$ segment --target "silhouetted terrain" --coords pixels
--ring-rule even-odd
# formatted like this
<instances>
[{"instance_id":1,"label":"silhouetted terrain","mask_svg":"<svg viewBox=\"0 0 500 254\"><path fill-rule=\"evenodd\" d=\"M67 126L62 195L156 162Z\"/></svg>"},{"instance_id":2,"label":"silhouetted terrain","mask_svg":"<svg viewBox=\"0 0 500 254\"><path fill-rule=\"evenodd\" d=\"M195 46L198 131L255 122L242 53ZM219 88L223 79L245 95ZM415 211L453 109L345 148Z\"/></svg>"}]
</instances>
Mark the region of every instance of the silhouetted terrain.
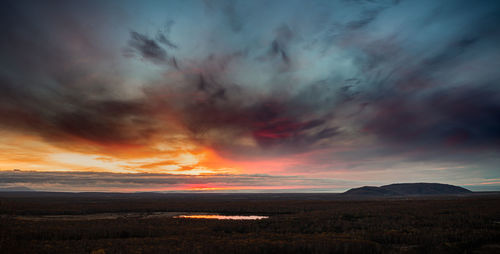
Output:
<instances>
[{"instance_id":1,"label":"silhouetted terrain","mask_svg":"<svg viewBox=\"0 0 500 254\"><path fill-rule=\"evenodd\" d=\"M346 195L354 195L377 196L407 196L430 195L453 195L468 194L472 193L471 191L461 187L446 184L432 183L401 183L399 184L395 184L380 186L381 187L366 186L358 188L354 188L349 190L344 193Z\"/></svg>"},{"instance_id":2,"label":"silhouetted terrain","mask_svg":"<svg viewBox=\"0 0 500 254\"><path fill-rule=\"evenodd\" d=\"M464 195L438 196L416 196L360 199L352 200L349 196L334 194L169 194L147 193L122 194L118 193L60 193L38 192L2 192L0 196L0 253L217 253L443 253L500 253L500 193L473 193ZM211 213L231 215L267 215L269 219L250 221L231 221L175 218L169 215L188 212Z\"/></svg>"}]
</instances>

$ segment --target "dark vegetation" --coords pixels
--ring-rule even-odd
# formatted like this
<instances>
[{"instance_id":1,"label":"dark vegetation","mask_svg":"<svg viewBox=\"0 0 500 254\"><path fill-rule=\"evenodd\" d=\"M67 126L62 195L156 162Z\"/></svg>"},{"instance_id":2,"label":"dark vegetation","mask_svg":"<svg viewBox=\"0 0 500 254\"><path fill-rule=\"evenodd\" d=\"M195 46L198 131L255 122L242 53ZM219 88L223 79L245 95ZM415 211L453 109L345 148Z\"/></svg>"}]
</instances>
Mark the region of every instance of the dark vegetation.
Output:
<instances>
[{"instance_id":1,"label":"dark vegetation","mask_svg":"<svg viewBox=\"0 0 500 254\"><path fill-rule=\"evenodd\" d=\"M0 253L451 253L500 253L500 197L499 193L474 194L455 196L365 199L351 200L335 194L212 194L127 194L15 193L0 193ZM16 216L27 216L57 214L87 214L107 212L160 212L186 212L190 211L235 214L270 215L269 219L253 221L194 220L171 218L127 218L92 220L59 220L39 221L23 220Z\"/></svg>"}]
</instances>

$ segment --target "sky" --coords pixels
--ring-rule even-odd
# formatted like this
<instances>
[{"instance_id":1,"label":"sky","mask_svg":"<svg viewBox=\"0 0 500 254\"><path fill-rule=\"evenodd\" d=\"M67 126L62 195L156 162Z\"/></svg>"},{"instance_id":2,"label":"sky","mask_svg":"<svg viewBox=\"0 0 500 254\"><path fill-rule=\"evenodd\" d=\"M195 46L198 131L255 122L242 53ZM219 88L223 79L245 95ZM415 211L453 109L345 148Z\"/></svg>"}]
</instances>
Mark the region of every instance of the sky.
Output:
<instances>
[{"instance_id":1,"label":"sky","mask_svg":"<svg viewBox=\"0 0 500 254\"><path fill-rule=\"evenodd\" d=\"M340 192L353 187L409 182L436 182L458 185L477 191L500 190L500 2L457 0L354 0L332 1L281 0L89 1L22 1L2 1L0 14L0 188L19 186L48 191L103 191L124 192L147 191L270 192Z\"/></svg>"}]
</instances>

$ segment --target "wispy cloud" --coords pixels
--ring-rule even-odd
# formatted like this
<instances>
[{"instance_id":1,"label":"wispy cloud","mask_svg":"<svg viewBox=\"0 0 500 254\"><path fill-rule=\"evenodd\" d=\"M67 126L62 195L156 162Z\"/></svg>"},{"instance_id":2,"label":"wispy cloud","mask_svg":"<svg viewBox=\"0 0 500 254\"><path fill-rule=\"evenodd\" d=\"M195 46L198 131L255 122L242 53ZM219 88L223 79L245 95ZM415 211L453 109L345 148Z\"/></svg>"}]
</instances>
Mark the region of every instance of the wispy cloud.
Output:
<instances>
[{"instance_id":1,"label":"wispy cloud","mask_svg":"<svg viewBox=\"0 0 500 254\"><path fill-rule=\"evenodd\" d=\"M236 191L282 190L289 191L294 189L309 192L329 190L343 190L354 183L329 179L322 179L297 176L277 176L262 174L215 174L191 175L140 173L131 174L123 173L97 172L43 172L14 170L16 171L0 171L0 187L23 186L42 191L117 191L122 192L145 191L193 191L206 190L223 191L227 190Z\"/></svg>"}]
</instances>

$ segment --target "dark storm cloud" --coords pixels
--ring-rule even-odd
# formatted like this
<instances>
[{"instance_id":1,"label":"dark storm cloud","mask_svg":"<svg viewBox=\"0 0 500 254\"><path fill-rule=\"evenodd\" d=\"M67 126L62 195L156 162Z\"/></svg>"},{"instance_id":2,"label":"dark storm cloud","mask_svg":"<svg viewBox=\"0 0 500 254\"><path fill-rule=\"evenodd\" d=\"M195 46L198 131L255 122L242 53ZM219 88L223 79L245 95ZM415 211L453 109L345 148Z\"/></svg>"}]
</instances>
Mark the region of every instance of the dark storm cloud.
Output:
<instances>
[{"instance_id":1,"label":"dark storm cloud","mask_svg":"<svg viewBox=\"0 0 500 254\"><path fill-rule=\"evenodd\" d=\"M164 34L158 34L157 36L157 40L167 46L174 49L178 48L178 46L174 44L169 40L168 40Z\"/></svg>"},{"instance_id":2,"label":"dark storm cloud","mask_svg":"<svg viewBox=\"0 0 500 254\"><path fill-rule=\"evenodd\" d=\"M131 47L139 52L143 58L154 62L161 63L165 62L167 59L167 52L162 48L159 45L155 40L151 39L146 36L136 32L131 31L131 38L129 42ZM159 40L164 39L160 35Z\"/></svg>"},{"instance_id":3,"label":"dark storm cloud","mask_svg":"<svg viewBox=\"0 0 500 254\"><path fill-rule=\"evenodd\" d=\"M335 132L329 132L327 127L325 127L325 121L321 117L309 119L307 113L299 113L300 105L296 105L288 101L280 102L270 98L267 100L259 100L245 107L238 106L236 102L226 101L218 103L200 102L190 106L187 110L185 114L189 117L188 124L196 135L203 138L204 134L211 130L218 129L226 130L229 132L221 135L231 135L231 131L236 131L238 135L249 134L263 147L267 147L279 145L286 149L295 149L288 146L298 146L297 149L305 149L309 145L320 139L330 137L336 134ZM207 141L212 142L216 145L233 145L220 143L216 137ZM319 130L311 132L315 128Z\"/></svg>"},{"instance_id":4,"label":"dark storm cloud","mask_svg":"<svg viewBox=\"0 0 500 254\"><path fill-rule=\"evenodd\" d=\"M376 135L382 143L420 149L421 153L434 153L440 149L455 151L459 149L498 149L500 144L500 117L500 101L498 83L500 75L488 70L499 67L493 62L484 61L486 56L498 60L498 48L494 45L500 40L500 31L496 25L500 20L498 13L498 6L490 2L492 10L485 6L472 6L465 4L460 4L439 16L433 15L425 21L426 25L421 28L423 32L431 25L437 26L467 12L466 8L477 8L482 15L475 14L468 22L458 21L456 25L461 25L467 28L439 40L433 39L436 43L429 48L418 49L414 52L405 50L406 45L402 40L412 40L413 36L405 38L405 31L400 31L389 39L378 40L371 43L364 43L368 59L366 70L374 69L385 74L377 76L372 81L373 86L367 90L360 98L367 103L369 113L363 114L364 120L360 122L364 132Z\"/></svg>"},{"instance_id":5,"label":"dark storm cloud","mask_svg":"<svg viewBox=\"0 0 500 254\"><path fill-rule=\"evenodd\" d=\"M272 42L268 54L268 58L273 59L280 59L283 64L285 68L282 70L287 70L290 68L291 62L290 56L288 52L288 46L293 38L294 34L292 30L286 25L282 25L275 29L275 38ZM264 57L262 57L263 60L269 60Z\"/></svg>"},{"instance_id":6,"label":"dark storm cloud","mask_svg":"<svg viewBox=\"0 0 500 254\"><path fill-rule=\"evenodd\" d=\"M167 52L161 45L163 44L172 49L179 48L174 44L170 40L169 41L164 33L158 32L156 39L150 38L147 36L131 30L130 35L130 39L128 43L130 47L124 49L124 55L128 57L132 57L136 53L144 59L156 64L166 64L171 66L179 70L178 62L174 56L171 57Z\"/></svg>"},{"instance_id":7,"label":"dark storm cloud","mask_svg":"<svg viewBox=\"0 0 500 254\"><path fill-rule=\"evenodd\" d=\"M365 126L366 131L375 133L385 139L406 144L417 144L459 146L471 147L484 145L498 147L500 140L500 100L499 93L494 86L479 87L455 88L437 92L427 97L417 101L409 96L383 100L376 105L376 111L372 118Z\"/></svg>"},{"instance_id":8,"label":"dark storm cloud","mask_svg":"<svg viewBox=\"0 0 500 254\"><path fill-rule=\"evenodd\" d=\"M6 39L0 42L0 90L0 119L2 127L40 134L49 140L78 138L104 144L146 144L155 137L170 133L169 124L178 124L190 134L193 140L229 154L272 154L270 150L279 150L278 155L354 143L362 149L369 138L384 151L396 154L404 148L426 148L434 153L460 148L470 150L481 149L494 150L499 148L500 104L498 83L499 41L499 5L492 1L477 3L462 1L439 3L429 1L419 4L391 1L350 1L305 3L296 1L287 5L257 3L243 16L240 3L229 1L205 1L211 15L202 18L199 12L185 14L205 26L204 33L175 21L176 34L171 31L174 21L170 21L151 36L133 25L127 37L114 50L124 50L125 56L134 56L164 68L158 77L141 80L142 86L133 99L120 94L125 82L122 71L112 64L100 65L119 58L110 55L97 40L101 36L82 25L82 21L68 15L55 15L51 8L36 5L8 4L1 12L1 27ZM148 66L135 67L138 76L148 72ZM61 12L73 13L74 9L60 5ZM220 29L220 22L231 30ZM325 9L333 11L321 15Z\"/></svg>"},{"instance_id":9,"label":"dark storm cloud","mask_svg":"<svg viewBox=\"0 0 500 254\"><path fill-rule=\"evenodd\" d=\"M180 106L180 116L187 128L192 133L194 138L203 143L225 150L237 151L240 147L236 140L240 137L248 136L255 140L261 148L281 148L285 153L290 150L294 151L307 149L318 141L333 137L338 133L337 128L329 123L331 116L330 112L325 113L315 112L315 107L326 106L322 104L312 104L308 101L303 100L304 93L309 93L308 89L294 96L284 95L259 97L242 87L235 84L226 84L216 81L222 73L212 72L207 75L201 74L192 78L190 82L186 82L183 94L188 96L178 98ZM155 101L159 93L154 90L148 93L150 101ZM216 59L209 63L217 66ZM214 131L219 132L215 135L210 135Z\"/></svg>"},{"instance_id":10,"label":"dark storm cloud","mask_svg":"<svg viewBox=\"0 0 500 254\"><path fill-rule=\"evenodd\" d=\"M0 123L2 127L41 135L50 141L62 141L80 138L102 144L143 143L155 132L155 123L148 118L148 106L139 100L122 100L113 94L119 94L120 80L105 73L113 74L113 66L107 66L105 71L99 69L100 63L110 56L92 43L93 33L80 26L78 18L61 15L51 15L56 11L46 6L33 3L23 10L24 6L7 3L6 8L2 8L2 30L6 39L0 42L0 50L2 57L0 61ZM60 10L71 11L72 6L64 5L57 6ZM43 23L37 24L36 18L44 19ZM66 29L68 24L72 24L71 30ZM34 16L27 15L34 11Z\"/></svg>"},{"instance_id":11,"label":"dark storm cloud","mask_svg":"<svg viewBox=\"0 0 500 254\"><path fill-rule=\"evenodd\" d=\"M210 54L207 58L197 62L196 69L178 68L185 77L182 87L167 104L178 108L177 114L196 140L223 150L238 150L238 145L233 138L245 136L250 136L262 147L281 147L285 153L289 150L304 150L318 141L334 136L338 133L337 127L328 125L327 121L331 116L330 112L325 113L313 112L318 108L326 105L311 103L303 98L306 93L310 97L311 89L305 89L298 94L292 96L285 93L277 95L255 96L254 91L240 85L224 81L228 66L238 60L248 58L247 54L242 51L223 55ZM292 31L284 24L275 29L276 38L273 40L273 44L279 42L280 48L270 52L272 57L277 53L282 60L284 53L285 46L293 36ZM162 104L164 93L163 87L148 87L145 92L148 103ZM217 135L209 135L214 131L218 131ZM287 64L290 60L285 56ZM315 94L323 91L314 91ZM131 34L132 40L135 35ZM276 66L277 70L282 67ZM160 58L161 53L156 57ZM159 45L155 41L154 45Z\"/></svg>"},{"instance_id":12,"label":"dark storm cloud","mask_svg":"<svg viewBox=\"0 0 500 254\"><path fill-rule=\"evenodd\" d=\"M62 112L50 119L48 119L54 127L63 133L93 141L105 144L136 143L141 143L149 140L153 133L157 131L154 122L141 116L147 115L148 111L144 108L143 103L128 101L127 102L106 100L108 101L91 101L76 105L79 108L66 113Z\"/></svg>"},{"instance_id":13,"label":"dark storm cloud","mask_svg":"<svg viewBox=\"0 0 500 254\"><path fill-rule=\"evenodd\" d=\"M4 127L38 133L49 140L60 141L75 138L81 138L103 144L132 144L145 142L155 130L155 126L153 122L144 117L148 112L146 107L141 102L112 100L100 100L76 99L69 95L63 95L51 98L52 102L47 102L35 95L29 94L20 94L4 93L5 97L0 95L0 118ZM0 86L3 91L9 90L8 86L13 84L4 80ZM62 103L66 108L58 108Z\"/></svg>"}]
</instances>

